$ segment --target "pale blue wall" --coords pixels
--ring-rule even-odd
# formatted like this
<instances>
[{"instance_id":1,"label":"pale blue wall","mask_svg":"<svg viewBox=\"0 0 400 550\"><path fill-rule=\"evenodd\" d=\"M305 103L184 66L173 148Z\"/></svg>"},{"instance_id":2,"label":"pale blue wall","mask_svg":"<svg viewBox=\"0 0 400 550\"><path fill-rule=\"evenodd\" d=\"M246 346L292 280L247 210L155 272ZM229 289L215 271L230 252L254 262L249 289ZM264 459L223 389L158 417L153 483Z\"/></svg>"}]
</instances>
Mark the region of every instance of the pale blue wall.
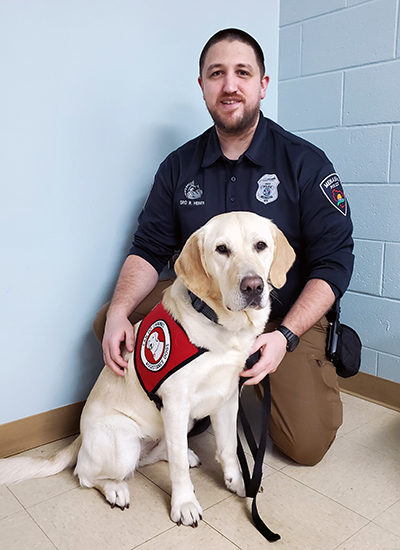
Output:
<instances>
[{"instance_id":1,"label":"pale blue wall","mask_svg":"<svg viewBox=\"0 0 400 550\"><path fill-rule=\"evenodd\" d=\"M149 190L155 170L166 154L210 125L197 82L197 59L204 42L220 28L235 26L247 30L259 40L265 52L272 82L262 108L266 115L276 119L279 15L279 0L249 0L244 7L240 0L205 0L201 2L150 0L3 0L0 4L0 259L0 424L85 399L102 364L100 348L91 332L91 324L97 310L110 296L118 272L130 243L137 215Z\"/></svg>"},{"instance_id":2,"label":"pale blue wall","mask_svg":"<svg viewBox=\"0 0 400 550\"><path fill-rule=\"evenodd\" d=\"M355 230L355 271L349 290L342 301L343 321L358 329L364 344L361 370L384 378L400 382L400 59L399 0L280 0L280 12L279 123L323 148L334 163L342 179L351 206Z\"/></svg>"}]
</instances>

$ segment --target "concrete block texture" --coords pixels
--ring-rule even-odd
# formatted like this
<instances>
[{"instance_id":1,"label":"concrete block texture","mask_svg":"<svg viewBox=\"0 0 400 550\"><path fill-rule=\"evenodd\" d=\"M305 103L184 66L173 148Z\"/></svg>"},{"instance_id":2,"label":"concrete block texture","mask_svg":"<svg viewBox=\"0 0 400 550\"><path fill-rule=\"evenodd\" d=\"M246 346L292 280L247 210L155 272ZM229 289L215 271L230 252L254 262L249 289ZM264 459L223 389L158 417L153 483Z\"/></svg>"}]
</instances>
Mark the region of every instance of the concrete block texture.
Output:
<instances>
[{"instance_id":1,"label":"concrete block texture","mask_svg":"<svg viewBox=\"0 0 400 550\"><path fill-rule=\"evenodd\" d=\"M400 299L400 243L386 243L385 248L385 261L384 266L383 289L383 296ZM400 327L399 329L399 349L400 347Z\"/></svg>"},{"instance_id":2,"label":"concrete block texture","mask_svg":"<svg viewBox=\"0 0 400 550\"><path fill-rule=\"evenodd\" d=\"M354 328L359 334L363 344L367 348L377 351L400 357L399 333L400 301L393 300L349 292L347 292L343 298L342 303L342 313L341 318L344 323Z\"/></svg>"},{"instance_id":3,"label":"concrete block texture","mask_svg":"<svg viewBox=\"0 0 400 550\"><path fill-rule=\"evenodd\" d=\"M394 126L393 128L392 145L391 149L390 166L390 181L393 182L400 183L400 125L398 126Z\"/></svg>"},{"instance_id":4,"label":"concrete block texture","mask_svg":"<svg viewBox=\"0 0 400 550\"><path fill-rule=\"evenodd\" d=\"M383 257L384 251L384 243L375 241L364 241L355 239L354 248L355 262L353 275L348 289L355 291L373 295L380 295L382 286Z\"/></svg>"},{"instance_id":5,"label":"concrete block texture","mask_svg":"<svg viewBox=\"0 0 400 550\"><path fill-rule=\"evenodd\" d=\"M335 166L343 182L388 182L389 176L389 154L391 131L390 127L372 126L374 127L346 128L338 128L333 130L301 132L302 137L323 149Z\"/></svg>"},{"instance_id":6,"label":"concrete block texture","mask_svg":"<svg viewBox=\"0 0 400 550\"><path fill-rule=\"evenodd\" d=\"M354 229L354 239L361 239L392 242L396 243L400 242L400 185L345 185L345 192L350 204Z\"/></svg>"},{"instance_id":7,"label":"concrete block texture","mask_svg":"<svg viewBox=\"0 0 400 550\"><path fill-rule=\"evenodd\" d=\"M375 65L359 69L346 71L345 76L344 101L344 114L343 121L344 125L353 125L392 122L400 122L400 59L392 62Z\"/></svg>"},{"instance_id":8,"label":"concrete block texture","mask_svg":"<svg viewBox=\"0 0 400 550\"><path fill-rule=\"evenodd\" d=\"M279 120L284 127L289 127L293 130L297 130L317 128L326 128L339 126L341 121L341 100L343 73L332 73L332 74L303 78L279 83Z\"/></svg>"},{"instance_id":9,"label":"concrete block texture","mask_svg":"<svg viewBox=\"0 0 400 550\"><path fill-rule=\"evenodd\" d=\"M361 355L361 365L360 370L365 373L373 375L377 375L378 367L378 354L376 351L363 347Z\"/></svg>"},{"instance_id":10,"label":"concrete block texture","mask_svg":"<svg viewBox=\"0 0 400 550\"><path fill-rule=\"evenodd\" d=\"M300 76L301 43L301 24L280 29L279 40L279 81Z\"/></svg>"},{"instance_id":11,"label":"concrete block texture","mask_svg":"<svg viewBox=\"0 0 400 550\"><path fill-rule=\"evenodd\" d=\"M384 354L379 354L378 361L378 365L377 374L379 377L394 381L395 382L400 383L400 357Z\"/></svg>"},{"instance_id":12,"label":"concrete block texture","mask_svg":"<svg viewBox=\"0 0 400 550\"><path fill-rule=\"evenodd\" d=\"M378 1L364 3L308 21L303 24L302 73L304 75L330 71L393 59L394 40L396 25L396 8L397 0L376 0Z\"/></svg>"},{"instance_id":13,"label":"concrete block texture","mask_svg":"<svg viewBox=\"0 0 400 550\"><path fill-rule=\"evenodd\" d=\"M282 26L313 17L339 9L346 7L346 0L281 0L280 5L280 25Z\"/></svg>"}]
</instances>

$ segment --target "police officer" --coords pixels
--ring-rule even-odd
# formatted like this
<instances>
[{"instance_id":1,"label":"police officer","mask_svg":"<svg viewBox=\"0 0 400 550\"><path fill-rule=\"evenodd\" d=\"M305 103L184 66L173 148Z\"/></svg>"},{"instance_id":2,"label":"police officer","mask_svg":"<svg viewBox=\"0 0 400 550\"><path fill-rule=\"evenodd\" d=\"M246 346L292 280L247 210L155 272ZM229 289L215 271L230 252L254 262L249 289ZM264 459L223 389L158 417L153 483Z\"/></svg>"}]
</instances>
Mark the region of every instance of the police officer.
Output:
<instances>
[{"instance_id":1,"label":"police officer","mask_svg":"<svg viewBox=\"0 0 400 550\"><path fill-rule=\"evenodd\" d=\"M140 217L132 248L122 268L110 307L102 309L94 324L95 332L102 342L105 364L122 376L127 364L121 356L120 346L123 341L130 352L134 348L133 323L142 318L161 299L162 291L172 281L159 281L159 274L174 252L180 249L190 234L215 215L229 211L248 210L272 219L284 233L295 251L297 258L284 287L274 293L271 320L252 348L261 350L261 359L249 370L242 373L248 385L256 385L270 372L272 407L269 431L274 444L296 462L312 465L320 461L330 446L342 421L342 406L335 369L325 358L326 322L324 315L347 288L351 276L353 263L350 213L339 178L330 162L321 150L288 132L261 114L260 103L265 96L269 80L265 72L263 53L258 43L247 33L236 29L226 29L215 34L206 44L201 54L199 82L207 108L214 122L213 127L169 155L157 172L152 190Z\"/></svg>"}]
</instances>

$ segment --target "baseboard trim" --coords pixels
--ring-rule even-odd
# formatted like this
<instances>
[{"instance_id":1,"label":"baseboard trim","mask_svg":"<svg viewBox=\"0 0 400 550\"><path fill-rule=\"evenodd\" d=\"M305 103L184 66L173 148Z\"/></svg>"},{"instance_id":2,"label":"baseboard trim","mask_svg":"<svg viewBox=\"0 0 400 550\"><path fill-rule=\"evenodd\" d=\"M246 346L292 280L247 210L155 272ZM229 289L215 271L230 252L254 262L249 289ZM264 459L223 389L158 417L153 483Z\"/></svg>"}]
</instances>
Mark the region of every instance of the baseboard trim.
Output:
<instances>
[{"instance_id":1,"label":"baseboard trim","mask_svg":"<svg viewBox=\"0 0 400 550\"><path fill-rule=\"evenodd\" d=\"M0 457L5 457L60 439L79 433L79 422L82 410L85 402L79 402L5 424L0 425ZM356 376L346 379L340 378L340 388L345 392L396 410L400 412L400 387L398 383L360 372Z\"/></svg>"},{"instance_id":2,"label":"baseboard trim","mask_svg":"<svg viewBox=\"0 0 400 550\"><path fill-rule=\"evenodd\" d=\"M6 424L0 425L0 456L2 458L75 434L79 432L79 422L84 402L79 402L15 421Z\"/></svg>"},{"instance_id":3,"label":"baseboard trim","mask_svg":"<svg viewBox=\"0 0 400 550\"><path fill-rule=\"evenodd\" d=\"M374 376L360 371L356 376L346 379L340 378L339 380L340 388L345 392L367 400L390 408L395 410L400 411L400 384L392 381Z\"/></svg>"}]
</instances>

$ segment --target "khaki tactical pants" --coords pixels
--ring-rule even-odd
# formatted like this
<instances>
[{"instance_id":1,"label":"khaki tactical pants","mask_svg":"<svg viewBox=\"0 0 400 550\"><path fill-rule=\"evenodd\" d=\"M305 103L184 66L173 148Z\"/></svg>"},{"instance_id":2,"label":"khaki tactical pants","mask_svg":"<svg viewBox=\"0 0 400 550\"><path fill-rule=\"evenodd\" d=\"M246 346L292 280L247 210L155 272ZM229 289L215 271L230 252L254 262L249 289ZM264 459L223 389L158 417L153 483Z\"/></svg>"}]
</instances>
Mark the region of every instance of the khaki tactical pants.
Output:
<instances>
[{"instance_id":1,"label":"khaki tactical pants","mask_svg":"<svg viewBox=\"0 0 400 550\"><path fill-rule=\"evenodd\" d=\"M342 422L342 406L335 367L325 358L325 349L327 321L324 317L303 335L295 352L287 353L275 373L270 374L271 394L271 417L269 425L270 436L276 447L296 462L305 465L314 465L321 460L331 445ZM141 319L162 299L162 292L174 281L170 279L159 280L155 288L139 305L129 318L133 325ZM103 337L108 303L98 313L93 325L94 332L101 343ZM269 321L265 331L270 332L280 324L280 320Z\"/></svg>"}]
</instances>

